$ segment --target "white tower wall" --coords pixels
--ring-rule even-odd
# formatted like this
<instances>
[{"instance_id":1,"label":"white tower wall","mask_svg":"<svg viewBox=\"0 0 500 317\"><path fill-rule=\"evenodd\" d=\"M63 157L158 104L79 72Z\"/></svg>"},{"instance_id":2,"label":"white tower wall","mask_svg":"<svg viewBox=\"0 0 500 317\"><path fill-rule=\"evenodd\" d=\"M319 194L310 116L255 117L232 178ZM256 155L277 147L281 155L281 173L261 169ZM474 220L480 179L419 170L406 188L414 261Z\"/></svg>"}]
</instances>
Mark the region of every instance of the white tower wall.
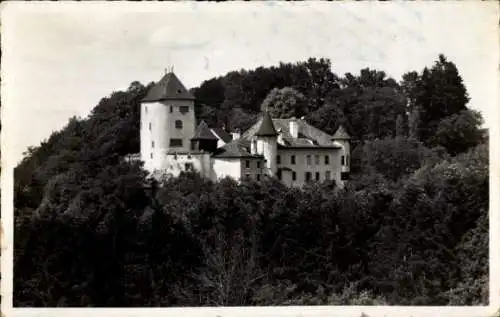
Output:
<instances>
[{"instance_id":1,"label":"white tower wall","mask_svg":"<svg viewBox=\"0 0 500 317\"><path fill-rule=\"evenodd\" d=\"M140 144L141 158L144 162L145 169L152 172L153 170L162 168L166 165L167 153L173 151L181 153L186 153L190 152L190 139L194 136L195 126L194 102L190 100L167 100L159 102L149 102L141 104L141 115ZM182 140L182 146L171 146L171 139L178 139ZM182 121L182 129L176 126L176 120ZM181 107L186 107L187 112L181 112Z\"/></svg>"},{"instance_id":2,"label":"white tower wall","mask_svg":"<svg viewBox=\"0 0 500 317\"><path fill-rule=\"evenodd\" d=\"M257 150L259 154L263 155L266 161L266 167L270 176L275 176L277 172L277 166L276 162L277 152L277 137L258 137L257 142Z\"/></svg>"}]
</instances>

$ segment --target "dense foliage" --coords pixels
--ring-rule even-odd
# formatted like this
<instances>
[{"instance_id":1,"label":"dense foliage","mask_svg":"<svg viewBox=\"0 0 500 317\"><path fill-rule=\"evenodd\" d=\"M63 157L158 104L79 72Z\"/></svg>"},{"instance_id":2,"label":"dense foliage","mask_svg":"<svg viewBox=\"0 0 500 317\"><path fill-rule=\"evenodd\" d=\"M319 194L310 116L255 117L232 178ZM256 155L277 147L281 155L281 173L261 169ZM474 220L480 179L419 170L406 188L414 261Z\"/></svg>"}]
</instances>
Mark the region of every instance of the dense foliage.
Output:
<instances>
[{"instance_id":1,"label":"dense foliage","mask_svg":"<svg viewBox=\"0 0 500 317\"><path fill-rule=\"evenodd\" d=\"M343 190L330 183L312 183L302 188L287 188L274 179L239 184L228 178L214 183L195 174L184 174L160 184L149 178L140 165L125 162L122 156L139 151L139 104L150 86L134 82L127 91L116 92L102 99L87 119L72 118L64 128L37 147L31 148L15 171L15 239L14 306L164 306L334 304L351 305L394 304L407 305L488 304L488 218L489 186L488 143L479 127L481 116L465 107L468 99L455 66L441 55L433 67L404 75L401 84L386 76L384 72L367 69L340 77L332 73L330 61L323 59L236 72L208 80L194 90L198 115L214 124L243 129L253 123L262 104L281 116L304 115L308 121L332 134L341 123L353 136L353 178ZM444 110L435 105L439 99Z\"/></svg>"}]
</instances>

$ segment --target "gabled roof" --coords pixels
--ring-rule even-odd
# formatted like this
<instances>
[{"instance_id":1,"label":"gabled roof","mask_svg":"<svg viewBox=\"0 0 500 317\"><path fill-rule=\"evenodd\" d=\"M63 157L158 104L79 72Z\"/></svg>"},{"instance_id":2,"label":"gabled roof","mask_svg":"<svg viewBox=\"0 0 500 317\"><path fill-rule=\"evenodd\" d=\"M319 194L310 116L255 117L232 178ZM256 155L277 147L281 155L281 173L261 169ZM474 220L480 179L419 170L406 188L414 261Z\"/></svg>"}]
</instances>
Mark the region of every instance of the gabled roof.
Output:
<instances>
[{"instance_id":1,"label":"gabled roof","mask_svg":"<svg viewBox=\"0 0 500 317\"><path fill-rule=\"evenodd\" d=\"M173 72L165 74L165 76L151 88L146 96L143 100L143 102L151 102L163 100L195 100L194 96L188 91L177 77Z\"/></svg>"},{"instance_id":2,"label":"gabled roof","mask_svg":"<svg viewBox=\"0 0 500 317\"><path fill-rule=\"evenodd\" d=\"M273 123L273 121L267 111L264 111L263 114L262 118L258 121L259 127L257 131L256 131L254 135L257 136L277 136L278 134Z\"/></svg>"},{"instance_id":3,"label":"gabled roof","mask_svg":"<svg viewBox=\"0 0 500 317\"><path fill-rule=\"evenodd\" d=\"M192 139L193 140L218 140L218 139L212 132L204 120L202 120L195 131L194 135Z\"/></svg>"},{"instance_id":4,"label":"gabled roof","mask_svg":"<svg viewBox=\"0 0 500 317\"><path fill-rule=\"evenodd\" d=\"M227 133L227 132L220 128L213 128L210 130L223 141L226 143L228 143L232 140L232 136Z\"/></svg>"},{"instance_id":5,"label":"gabled roof","mask_svg":"<svg viewBox=\"0 0 500 317\"><path fill-rule=\"evenodd\" d=\"M343 140L347 140L351 139L350 135L346 132L345 128L341 125L340 125L332 137L332 139Z\"/></svg>"},{"instance_id":6,"label":"gabled roof","mask_svg":"<svg viewBox=\"0 0 500 317\"><path fill-rule=\"evenodd\" d=\"M331 135L309 124L302 119L289 118L287 119L271 119L276 130L280 132L281 138L278 139L279 144L277 145L281 148L341 148L341 145L333 140ZM251 139L258 131L260 122L259 121L242 134L241 139ZM298 128L298 138L293 138L290 132L290 121L296 120Z\"/></svg>"},{"instance_id":7,"label":"gabled roof","mask_svg":"<svg viewBox=\"0 0 500 317\"><path fill-rule=\"evenodd\" d=\"M262 155L255 155L250 153L249 149L250 145L250 141L238 139L231 142L216 150L213 155L214 158L262 158Z\"/></svg>"}]
</instances>

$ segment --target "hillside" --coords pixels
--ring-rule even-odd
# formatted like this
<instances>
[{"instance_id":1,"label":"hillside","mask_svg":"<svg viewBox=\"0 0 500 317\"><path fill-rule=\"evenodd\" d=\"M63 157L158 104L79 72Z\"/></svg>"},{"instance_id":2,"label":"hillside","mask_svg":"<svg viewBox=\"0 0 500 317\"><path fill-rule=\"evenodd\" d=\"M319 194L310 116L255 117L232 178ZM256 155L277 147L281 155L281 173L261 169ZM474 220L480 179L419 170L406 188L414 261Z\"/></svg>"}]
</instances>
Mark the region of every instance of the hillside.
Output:
<instances>
[{"instance_id":1,"label":"hillside","mask_svg":"<svg viewBox=\"0 0 500 317\"><path fill-rule=\"evenodd\" d=\"M303 62L236 71L206 81L191 90L195 96L198 120L205 119L210 125L243 130L253 123L260 108L265 106L275 117L304 116L308 122L331 134L342 123L353 137L352 179L346 189L340 190L331 183L309 185L301 189L287 188L274 179L238 184L229 178L213 183L194 174L183 174L160 185L149 179L140 164L125 163L123 156L139 151L139 104L151 86L133 82L127 90L115 92L102 99L87 118L71 118L66 126L36 147L30 148L15 171L15 194L14 306L218 306L311 304L470 305L488 304L488 225L489 179L488 142L480 128L482 120L480 114L467 108L468 96L456 66L440 55L433 65L404 75L401 81L388 78L383 71L364 69L357 74L336 75L329 60L312 58Z\"/></svg>"}]
</instances>

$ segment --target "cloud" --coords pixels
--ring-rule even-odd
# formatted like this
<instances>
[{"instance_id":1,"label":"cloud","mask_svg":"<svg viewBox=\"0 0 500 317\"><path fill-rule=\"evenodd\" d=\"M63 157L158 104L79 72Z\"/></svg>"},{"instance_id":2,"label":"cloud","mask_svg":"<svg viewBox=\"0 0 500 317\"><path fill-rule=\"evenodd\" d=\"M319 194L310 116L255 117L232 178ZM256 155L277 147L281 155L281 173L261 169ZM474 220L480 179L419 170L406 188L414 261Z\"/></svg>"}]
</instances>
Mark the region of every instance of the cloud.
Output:
<instances>
[{"instance_id":1,"label":"cloud","mask_svg":"<svg viewBox=\"0 0 500 317\"><path fill-rule=\"evenodd\" d=\"M180 50L195 49L200 49L206 47L212 40L211 36L207 32L209 28L203 29L190 27L186 29L176 28L169 26L164 26L153 32L149 38L149 43L153 46Z\"/></svg>"}]
</instances>

